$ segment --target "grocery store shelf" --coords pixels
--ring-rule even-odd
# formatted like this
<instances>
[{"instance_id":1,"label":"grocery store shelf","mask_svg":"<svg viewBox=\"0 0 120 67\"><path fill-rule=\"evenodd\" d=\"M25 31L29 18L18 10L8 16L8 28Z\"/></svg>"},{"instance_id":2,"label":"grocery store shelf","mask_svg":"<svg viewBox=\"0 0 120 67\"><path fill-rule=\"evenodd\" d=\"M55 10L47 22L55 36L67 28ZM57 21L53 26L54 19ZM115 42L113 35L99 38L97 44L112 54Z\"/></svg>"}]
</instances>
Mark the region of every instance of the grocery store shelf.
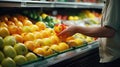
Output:
<instances>
[{"instance_id":1,"label":"grocery store shelf","mask_svg":"<svg viewBox=\"0 0 120 67\"><path fill-rule=\"evenodd\" d=\"M0 2L0 7L52 7L56 8L54 7L61 8L100 8L100 9L105 5L102 3L90 3L76 2L56 2L42 1L24 1L16 0L18 1L11 0L7 1L9 0L4 0L6 1L3 0L1 1Z\"/></svg>"},{"instance_id":2,"label":"grocery store shelf","mask_svg":"<svg viewBox=\"0 0 120 67\"><path fill-rule=\"evenodd\" d=\"M77 56L82 57L85 55L83 54L90 52L88 51L93 51L93 49L96 49L98 47L99 43L98 42L94 42L86 46L72 50L64 53L62 53L58 55L53 56L49 58L44 59L39 61L26 64L21 66L22 67L37 67L35 66L40 67L46 67L56 64L60 62L62 62L66 60L70 59ZM54 62L53 63L53 61L54 61Z\"/></svg>"},{"instance_id":3,"label":"grocery store shelf","mask_svg":"<svg viewBox=\"0 0 120 67\"><path fill-rule=\"evenodd\" d=\"M100 8L100 9L105 5L102 3L88 3L78 2L80 3L76 2L56 2L55 5L55 7L58 7L63 8L61 7L70 8Z\"/></svg>"}]
</instances>

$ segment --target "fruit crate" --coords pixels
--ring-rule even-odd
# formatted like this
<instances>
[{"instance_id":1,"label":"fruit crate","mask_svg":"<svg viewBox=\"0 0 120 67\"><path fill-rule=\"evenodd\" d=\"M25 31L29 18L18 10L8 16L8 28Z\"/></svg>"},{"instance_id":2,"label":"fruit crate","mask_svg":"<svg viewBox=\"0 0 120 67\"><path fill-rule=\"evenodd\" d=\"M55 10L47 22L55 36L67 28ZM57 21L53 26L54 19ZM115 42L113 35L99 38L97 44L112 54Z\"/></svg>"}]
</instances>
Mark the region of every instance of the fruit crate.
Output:
<instances>
[{"instance_id":1,"label":"fruit crate","mask_svg":"<svg viewBox=\"0 0 120 67\"><path fill-rule=\"evenodd\" d=\"M38 59L28 62L25 63L21 65L16 65L19 67L25 67L23 66L28 65L32 63L41 62L41 63L45 60L55 57L56 57L65 53L73 51L77 49L79 49L88 45L87 43L84 44L80 46L74 47L72 47L66 50L59 52L55 51L55 53L47 56L41 56L36 54L38 57Z\"/></svg>"},{"instance_id":2,"label":"fruit crate","mask_svg":"<svg viewBox=\"0 0 120 67\"><path fill-rule=\"evenodd\" d=\"M91 50L96 48L96 46L97 48L99 43L96 41L90 44L85 44L82 46L77 47L75 48L71 48L67 50L57 53L55 53L51 55L45 57L41 56L37 56L40 57L36 60L29 62L23 64L18 67L36 67L34 66L42 67L46 67L50 65L54 65L55 64L66 60L75 56L81 55L78 57L83 56L83 54L87 52L87 51L91 51Z\"/></svg>"}]
</instances>

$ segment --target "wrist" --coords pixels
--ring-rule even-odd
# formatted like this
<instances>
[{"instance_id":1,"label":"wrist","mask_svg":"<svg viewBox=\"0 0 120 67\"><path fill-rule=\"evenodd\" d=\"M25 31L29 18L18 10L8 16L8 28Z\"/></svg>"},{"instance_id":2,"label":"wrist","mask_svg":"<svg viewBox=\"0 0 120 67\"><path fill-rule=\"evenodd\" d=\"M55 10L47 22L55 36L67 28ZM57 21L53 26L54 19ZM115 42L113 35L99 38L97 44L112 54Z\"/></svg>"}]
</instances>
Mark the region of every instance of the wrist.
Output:
<instances>
[{"instance_id":1,"label":"wrist","mask_svg":"<svg viewBox=\"0 0 120 67\"><path fill-rule=\"evenodd\" d=\"M79 30L80 26L75 26L75 33L79 33Z\"/></svg>"}]
</instances>

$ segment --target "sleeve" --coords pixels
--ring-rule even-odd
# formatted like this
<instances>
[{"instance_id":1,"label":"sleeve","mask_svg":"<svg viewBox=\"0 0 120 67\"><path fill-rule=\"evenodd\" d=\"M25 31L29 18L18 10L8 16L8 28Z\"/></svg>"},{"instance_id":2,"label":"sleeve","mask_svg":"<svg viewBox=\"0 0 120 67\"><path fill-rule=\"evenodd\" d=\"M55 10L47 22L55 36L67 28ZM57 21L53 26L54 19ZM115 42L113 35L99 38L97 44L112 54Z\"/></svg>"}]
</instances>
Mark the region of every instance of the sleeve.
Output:
<instances>
[{"instance_id":1,"label":"sleeve","mask_svg":"<svg viewBox=\"0 0 120 67\"><path fill-rule=\"evenodd\" d=\"M120 25L120 0L110 0L107 10L106 15L106 19L104 25L107 26L111 27L117 31L118 29L119 31Z\"/></svg>"}]
</instances>

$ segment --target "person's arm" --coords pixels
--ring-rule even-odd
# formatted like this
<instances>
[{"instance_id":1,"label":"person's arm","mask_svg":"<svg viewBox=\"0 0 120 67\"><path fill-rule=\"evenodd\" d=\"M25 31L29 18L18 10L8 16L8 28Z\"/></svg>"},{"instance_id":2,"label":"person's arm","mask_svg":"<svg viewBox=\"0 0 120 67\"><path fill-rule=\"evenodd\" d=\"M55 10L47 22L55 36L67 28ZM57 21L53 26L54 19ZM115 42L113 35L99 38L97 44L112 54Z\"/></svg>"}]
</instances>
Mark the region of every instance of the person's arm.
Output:
<instances>
[{"instance_id":1,"label":"person's arm","mask_svg":"<svg viewBox=\"0 0 120 67\"><path fill-rule=\"evenodd\" d=\"M75 26L71 26L69 27L61 32L61 33L57 35L60 36L61 36L65 38L73 35L76 33L80 33L88 36L95 37L110 37L114 36L115 32L116 31L112 28L107 26L103 27L87 27Z\"/></svg>"},{"instance_id":2,"label":"person's arm","mask_svg":"<svg viewBox=\"0 0 120 67\"><path fill-rule=\"evenodd\" d=\"M88 36L95 37L110 37L114 36L115 32L115 30L110 27L107 26L103 27L105 26L101 27L83 27L77 26L76 29L78 30L75 30L79 32L77 33L81 33Z\"/></svg>"}]
</instances>

